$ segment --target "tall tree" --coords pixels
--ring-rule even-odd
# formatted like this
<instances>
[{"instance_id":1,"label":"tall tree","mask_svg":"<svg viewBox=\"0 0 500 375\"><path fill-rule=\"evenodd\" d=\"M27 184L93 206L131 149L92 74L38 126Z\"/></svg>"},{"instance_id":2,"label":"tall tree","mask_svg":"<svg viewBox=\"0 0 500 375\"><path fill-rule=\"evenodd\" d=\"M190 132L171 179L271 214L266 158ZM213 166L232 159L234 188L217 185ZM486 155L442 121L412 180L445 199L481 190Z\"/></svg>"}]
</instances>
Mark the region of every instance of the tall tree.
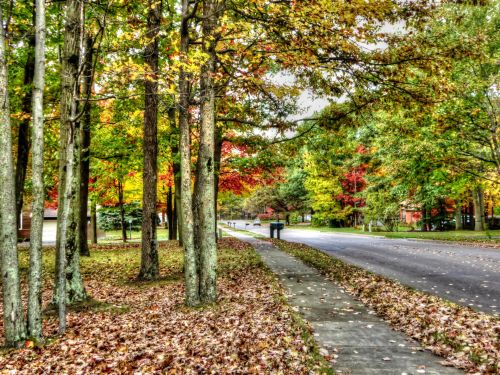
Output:
<instances>
[{"instance_id":1,"label":"tall tree","mask_svg":"<svg viewBox=\"0 0 500 375\"><path fill-rule=\"evenodd\" d=\"M213 303L217 300L216 279L217 251L215 232L215 184L214 172L215 168L215 93L214 78L216 59L216 44L215 31L217 24L218 11L217 2L213 0L205 0L203 4L202 39L202 50L208 55L207 60L201 67L200 87L201 103L201 115L200 134L194 198L194 208L196 224L195 246L199 254L200 264L200 298L203 303Z\"/></svg>"},{"instance_id":2,"label":"tall tree","mask_svg":"<svg viewBox=\"0 0 500 375\"><path fill-rule=\"evenodd\" d=\"M42 240L44 209L43 155L44 141L44 128L43 93L45 82L44 78L45 72L45 38L46 34L45 19L45 0L36 0L36 23L35 66L32 105L33 124L32 135L32 180L33 192L32 215L30 238L30 257L29 280L28 311L28 336L38 339L42 337L42 318L41 314L42 302L41 288L42 284Z\"/></svg>"},{"instance_id":3,"label":"tall tree","mask_svg":"<svg viewBox=\"0 0 500 375\"><path fill-rule=\"evenodd\" d=\"M24 188L27 171L30 147L30 120L32 95L35 64L35 34L31 29L28 35L28 52L24 68L24 75L23 84L26 90L23 95L22 104L23 119L19 125L15 179L16 207L17 222L19 222L24 200ZM33 23L35 23L35 7L33 7Z\"/></svg>"},{"instance_id":4,"label":"tall tree","mask_svg":"<svg viewBox=\"0 0 500 375\"><path fill-rule=\"evenodd\" d=\"M144 155L143 180L143 210L141 267L138 279L151 280L159 277L159 267L156 230L157 222L157 212L156 208L157 198L157 163L158 145L157 134L158 112L158 84L159 52L158 48L159 40L159 30L161 23L162 0L148 0L147 33L146 31L147 44L144 54L146 69L144 85L145 90L144 119L144 130L143 151Z\"/></svg>"},{"instance_id":5,"label":"tall tree","mask_svg":"<svg viewBox=\"0 0 500 375\"><path fill-rule=\"evenodd\" d=\"M78 225L80 205L79 197L80 185L79 167L80 163L80 115L78 111L79 80L83 19L83 2L79 0L66 0L64 19L64 44L62 54L61 79L61 90L59 163L58 224L56 263L56 281L53 301L60 307L60 331L65 332L65 304L78 302L86 299L87 297L80 271L80 255L78 249L79 229Z\"/></svg>"},{"instance_id":6,"label":"tall tree","mask_svg":"<svg viewBox=\"0 0 500 375\"><path fill-rule=\"evenodd\" d=\"M5 30L3 24L3 1L0 7L0 126L0 171L0 241L3 294L3 315L5 338L7 346L14 346L26 337L26 328L21 297L17 248L17 228L12 151L11 127L8 88L8 74L6 52Z\"/></svg>"},{"instance_id":7,"label":"tall tree","mask_svg":"<svg viewBox=\"0 0 500 375\"><path fill-rule=\"evenodd\" d=\"M180 212L182 240L184 251L184 264L186 291L185 301L188 306L196 306L200 303L199 286L198 261L194 246L193 227L194 223L192 195L191 192L191 150L190 133L189 110L189 82L185 67L181 66L179 76L179 101L178 106L180 138L180 156L181 208ZM180 52L182 61L187 63L189 48L189 26L194 10L190 9L189 0L182 0L182 16L180 28Z\"/></svg>"},{"instance_id":8,"label":"tall tree","mask_svg":"<svg viewBox=\"0 0 500 375\"><path fill-rule=\"evenodd\" d=\"M91 127L91 111L92 107L90 97L92 92L93 70L94 39L90 33L87 33L85 40L85 55L83 64L83 79L82 90L84 97L84 105L82 118L81 135L81 147L80 180L80 200L81 202L79 223L79 244L78 244L80 255L86 256L90 256L88 241L88 221L87 217L89 189L90 161Z\"/></svg>"}]
</instances>

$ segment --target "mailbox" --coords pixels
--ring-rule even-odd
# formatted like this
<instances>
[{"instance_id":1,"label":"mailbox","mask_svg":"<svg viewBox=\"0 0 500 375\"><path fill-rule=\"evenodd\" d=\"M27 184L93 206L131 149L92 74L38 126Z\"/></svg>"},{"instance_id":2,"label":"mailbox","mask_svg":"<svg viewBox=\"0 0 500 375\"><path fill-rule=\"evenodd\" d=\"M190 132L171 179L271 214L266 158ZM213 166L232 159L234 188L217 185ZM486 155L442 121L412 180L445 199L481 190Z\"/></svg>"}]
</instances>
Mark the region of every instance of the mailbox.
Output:
<instances>
[{"instance_id":1,"label":"mailbox","mask_svg":"<svg viewBox=\"0 0 500 375\"><path fill-rule=\"evenodd\" d=\"M280 222L271 222L270 225L270 238L274 238L274 231L277 230L277 239L280 239L280 231L284 229L284 223Z\"/></svg>"}]
</instances>

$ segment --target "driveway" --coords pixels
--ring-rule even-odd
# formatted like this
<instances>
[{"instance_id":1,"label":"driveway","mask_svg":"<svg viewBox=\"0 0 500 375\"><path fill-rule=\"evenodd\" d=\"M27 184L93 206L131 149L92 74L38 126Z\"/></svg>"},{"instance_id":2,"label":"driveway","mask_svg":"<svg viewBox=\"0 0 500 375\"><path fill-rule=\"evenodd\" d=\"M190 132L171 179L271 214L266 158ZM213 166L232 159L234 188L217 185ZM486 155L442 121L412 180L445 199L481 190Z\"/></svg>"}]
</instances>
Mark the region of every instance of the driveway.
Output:
<instances>
[{"instance_id":1,"label":"driveway","mask_svg":"<svg viewBox=\"0 0 500 375\"><path fill-rule=\"evenodd\" d=\"M484 248L434 241L427 241L407 239L391 239L377 236L337 233L327 233L306 229L294 229L282 230L281 239L292 242L302 243L321 250L330 255L373 272L399 281L404 284L474 309L499 316L500 308L500 249ZM260 227L246 226L244 221L236 221L236 229L245 229L269 236L269 228L265 226Z\"/></svg>"}]
</instances>

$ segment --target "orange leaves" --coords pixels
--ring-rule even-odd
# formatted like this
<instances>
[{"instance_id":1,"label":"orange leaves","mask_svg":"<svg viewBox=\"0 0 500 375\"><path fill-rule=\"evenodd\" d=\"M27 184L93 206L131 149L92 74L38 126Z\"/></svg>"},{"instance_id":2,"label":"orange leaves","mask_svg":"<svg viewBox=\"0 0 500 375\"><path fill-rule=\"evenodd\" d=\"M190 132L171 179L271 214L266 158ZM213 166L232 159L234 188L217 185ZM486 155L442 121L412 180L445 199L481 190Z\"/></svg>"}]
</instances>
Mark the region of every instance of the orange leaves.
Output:
<instances>
[{"instance_id":1,"label":"orange leaves","mask_svg":"<svg viewBox=\"0 0 500 375\"><path fill-rule=\"evenodd\" d=\"M284 374L313 373L316 362L302 348L308 346L301 337L302 331L292 323L291 309L282 303L282 294L267 271L260 268L258 257L249 246L235 239L222 239L219 251L221 276L218 281L221 293L218 306L208 306L201 309L189 309L184 306L184 291L181 270L182 249L169 244L160 248L161 271L164 278L156 283L138 283L134 281L140 245L112 246L92 250L91 268L83 267L87 290L100 304L81 311L71 311L68 316L68 334L41 348L32 349L31 343L25 348L18 351L0 354L0 370L11 373L156 373L175 374L198 373L280 373ZM56 334L57 322L53 315L45 320L45 334L52 335ZM44 296L48 303L50 282L46 282Z\"/></svg>"}]
</instances>

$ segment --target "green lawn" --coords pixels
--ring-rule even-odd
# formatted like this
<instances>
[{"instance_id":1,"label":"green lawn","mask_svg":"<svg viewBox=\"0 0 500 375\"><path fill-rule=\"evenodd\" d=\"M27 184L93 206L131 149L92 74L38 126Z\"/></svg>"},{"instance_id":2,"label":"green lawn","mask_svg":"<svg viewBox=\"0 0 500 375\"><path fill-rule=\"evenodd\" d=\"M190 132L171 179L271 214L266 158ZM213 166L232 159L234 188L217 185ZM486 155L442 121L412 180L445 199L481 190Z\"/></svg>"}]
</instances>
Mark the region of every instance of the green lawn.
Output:
<instances>
[{"instance_id":1,"label":"green lawn","mask_svg":"<svg viewBox=\"0 0 500 375\"><path fill-rule=\"evenodd\" d=\"M348 233L380 236L384 236L388 238L409 238L433 240L469 242L477 242L489 244L500 244L500 230L494 230L477 232L468 230L439 232L410 232L406 231L406 228L401 228L399 232L373 232L363 231L359 229L351 228L342 228L316 227L300 225L292 225L287 228L295 228L320 231L321 232Z\"/></svg>"},{"instance_id":2,"label":"green lawn","mask_svg":"<svg viewBox=\"0 0 500 375\"><path fill-rule=\"evenodd\" d=\"M112 230L105 232L105 237L99 240L98 242L122 242L122 235L121 230ZM127 229L127 240L132 242L137 242L141 240L142 234L140 230L131 232ZM157 237L159 241L168 240L168 230L163 227L157 227ZM130 240L130 234L132 235L132 239Z\"/></svg>"}]
</instances>

